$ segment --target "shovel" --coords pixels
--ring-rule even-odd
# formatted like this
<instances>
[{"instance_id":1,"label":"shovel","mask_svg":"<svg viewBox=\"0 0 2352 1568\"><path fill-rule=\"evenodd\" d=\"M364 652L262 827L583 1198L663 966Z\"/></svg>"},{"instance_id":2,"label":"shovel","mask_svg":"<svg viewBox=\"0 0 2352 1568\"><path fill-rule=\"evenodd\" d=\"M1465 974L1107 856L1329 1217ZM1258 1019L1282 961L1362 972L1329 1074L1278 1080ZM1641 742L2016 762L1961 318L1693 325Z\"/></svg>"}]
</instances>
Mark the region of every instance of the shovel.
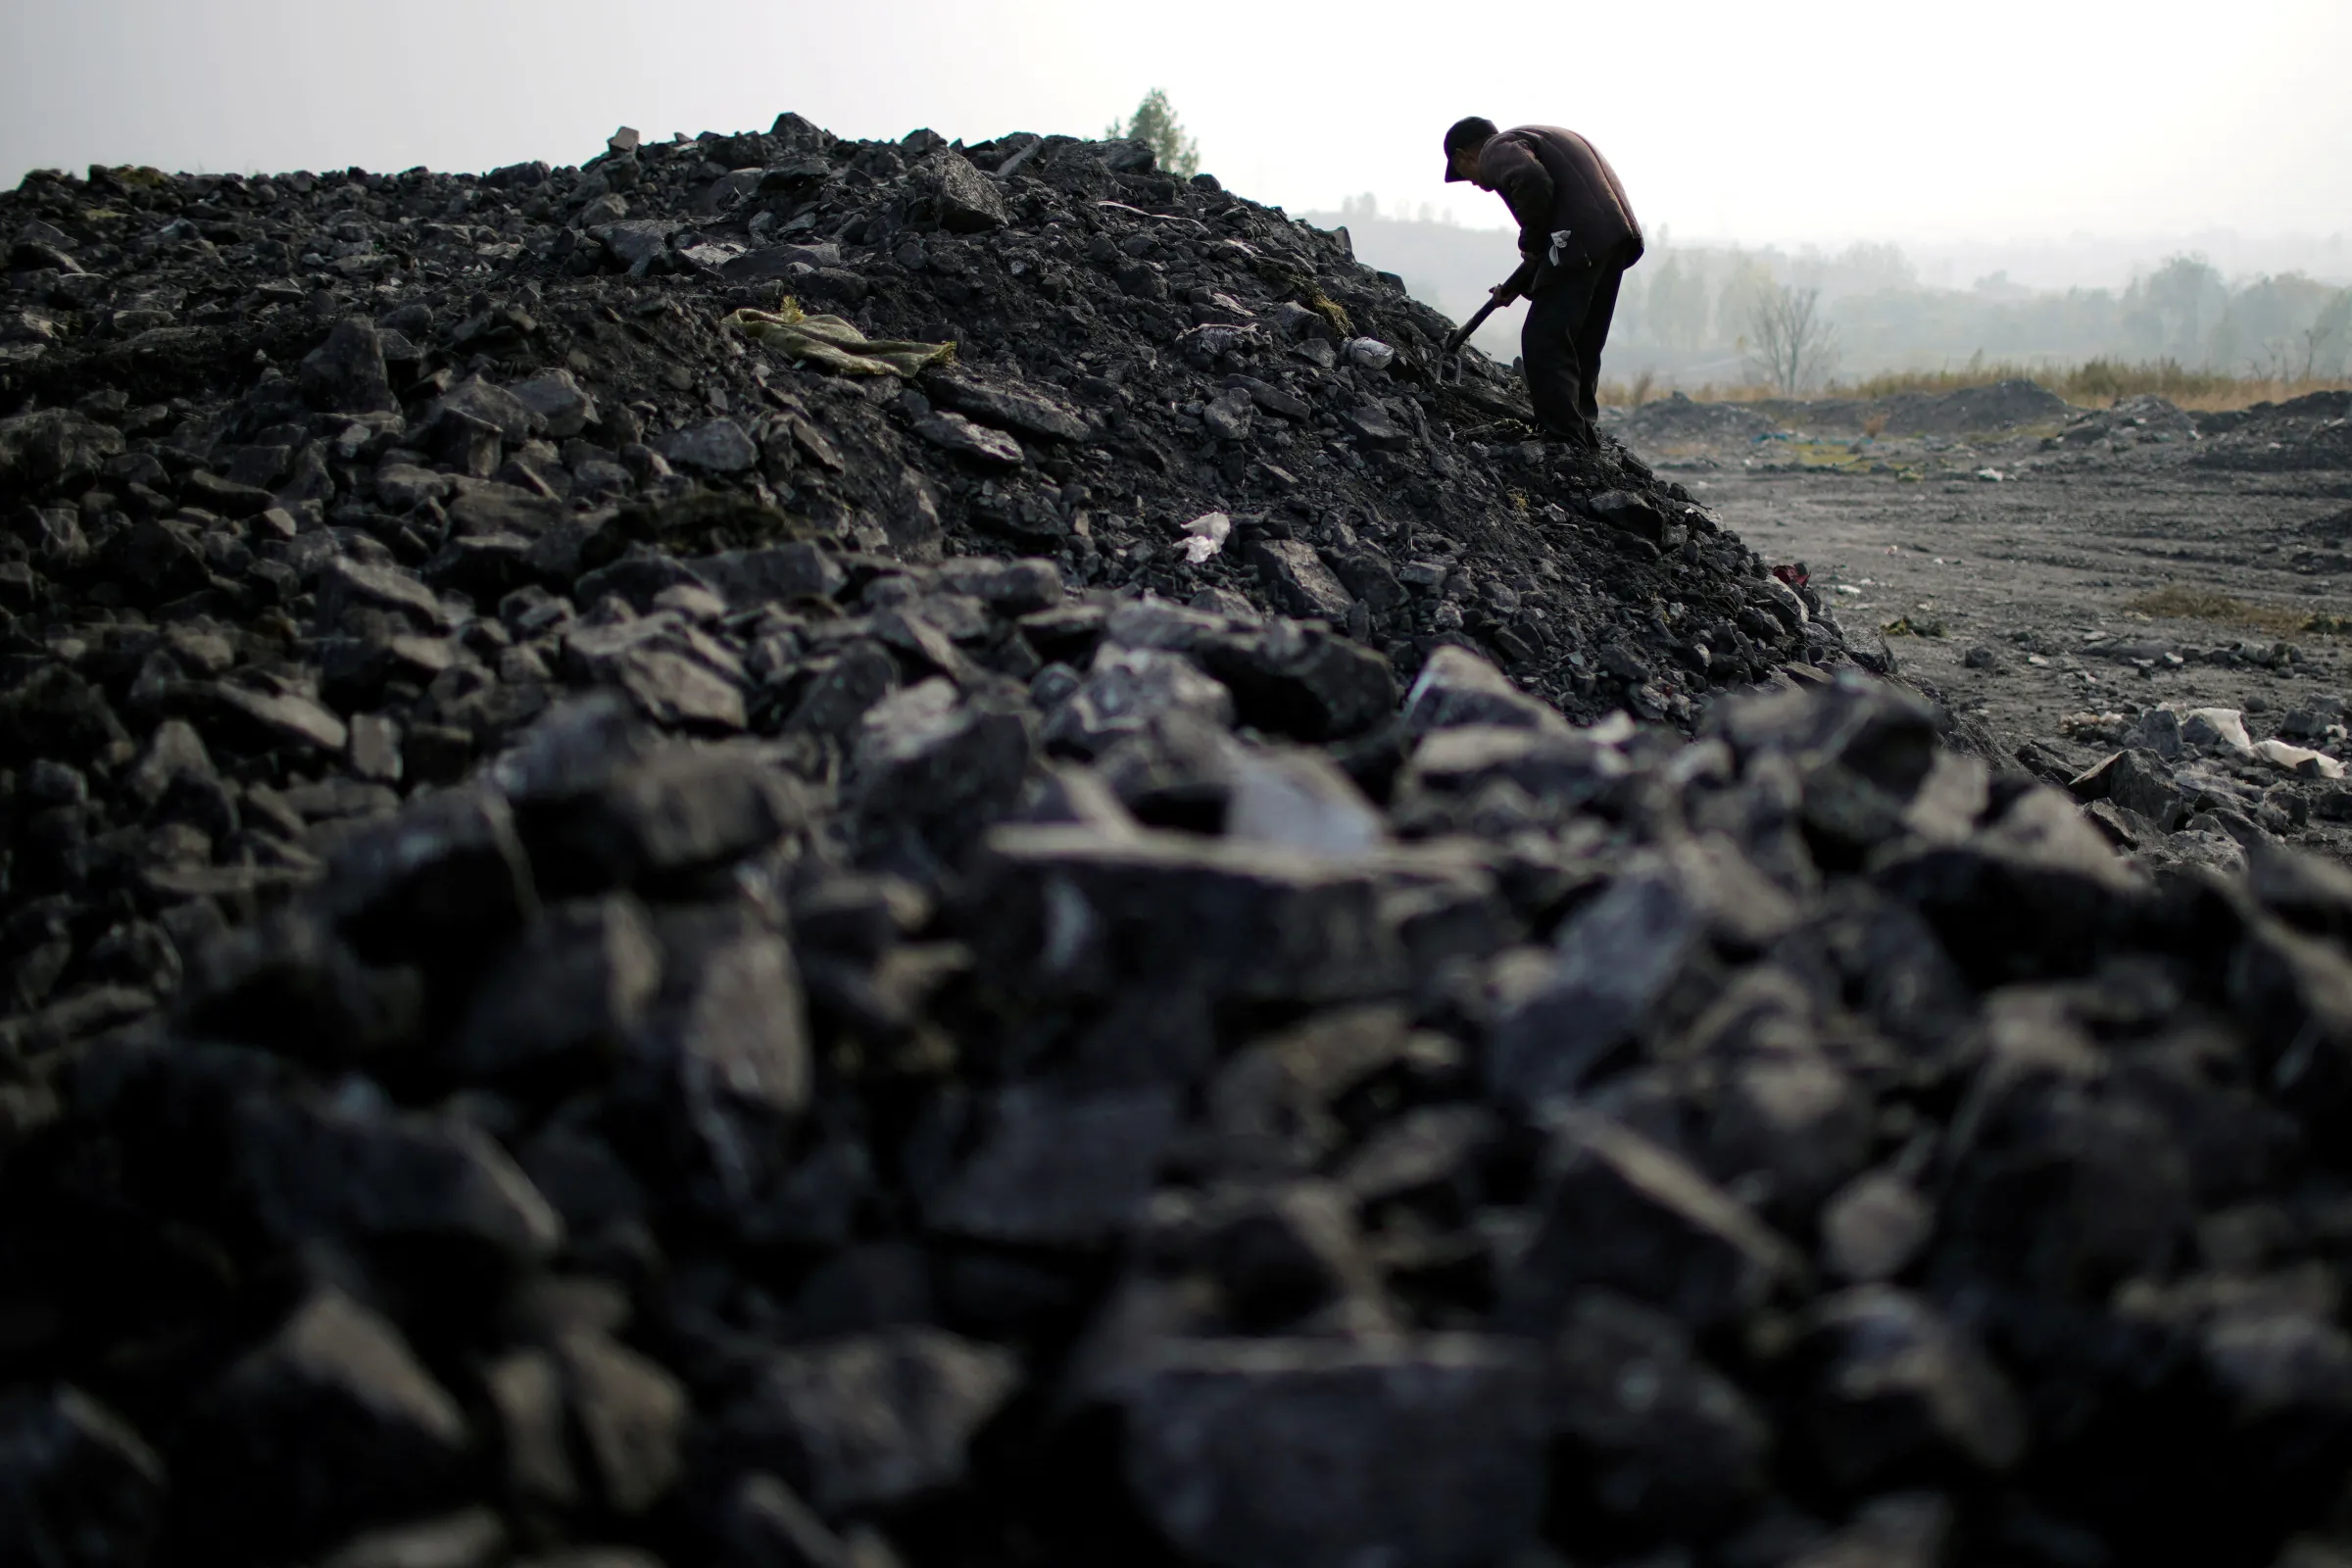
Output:
<instances>
[{"instance_id":1,"label":"shovel","mask_svg":"<svg viewBox=\"0 0 2352 1568\"><path fill-rule=\"evenodd\" d=\"M1470 318L1446 340L1442 355L1448 359L1457 354L1465 342L1495 310L1518 299L1533 268L1533 262L1525 264L1507 279L1490 290L1489 300Z\"/></svg>"}]
</instances>

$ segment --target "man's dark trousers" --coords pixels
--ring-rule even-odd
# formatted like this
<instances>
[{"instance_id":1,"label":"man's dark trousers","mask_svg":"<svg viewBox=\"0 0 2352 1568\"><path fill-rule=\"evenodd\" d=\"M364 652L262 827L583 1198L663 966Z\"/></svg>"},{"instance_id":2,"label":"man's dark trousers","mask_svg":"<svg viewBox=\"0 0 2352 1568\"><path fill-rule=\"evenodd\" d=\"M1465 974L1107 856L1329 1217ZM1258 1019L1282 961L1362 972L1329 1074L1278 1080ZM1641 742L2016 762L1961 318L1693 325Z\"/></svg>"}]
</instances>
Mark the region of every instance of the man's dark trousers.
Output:
<instances>
[{"instance_id":1,"label":"man's dark trousers","mask_svg":"<svg viewBox=\"0 0 2352 1568\"><path fill-rule=\"evenodd\" d=\"M1566 266L1533 292L1523 327L1522 354L1531 402L1539 420L1557 435L1583 445L1594 444L1600 358L1611 324L1624 269L1610 261Z\"/></svg>"}]
</instances>

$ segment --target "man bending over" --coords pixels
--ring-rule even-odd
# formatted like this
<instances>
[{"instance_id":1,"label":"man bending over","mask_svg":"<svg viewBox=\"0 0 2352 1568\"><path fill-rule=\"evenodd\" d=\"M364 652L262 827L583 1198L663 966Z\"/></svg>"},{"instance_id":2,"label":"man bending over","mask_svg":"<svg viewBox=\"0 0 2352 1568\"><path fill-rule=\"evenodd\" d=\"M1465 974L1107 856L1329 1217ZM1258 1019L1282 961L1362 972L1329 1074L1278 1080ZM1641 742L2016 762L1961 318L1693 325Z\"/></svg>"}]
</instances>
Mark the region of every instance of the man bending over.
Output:
<instances>
[{"instance_id":1,"label":"man bending over","mask_svg":"<svg viewBox=\"0 0 2352 1568\"><path fill-rule=\"evenodd\" d=\"M1519 226L1523 268L1500 289L1506 300L1523 294L1531 301L1523 331L1523 358L1530 398L1539 419L1556 434L1580 446L1595 446L1596 393L1601 358L1623 274L1643 253L1643 237L1618 177L1603 157L1581 135L1559 127L1531 125L1500 131L1484 117L1457 121L1446 133L1446 181L1466 180L1502 195Z\"/></svg>"}]
</instances>

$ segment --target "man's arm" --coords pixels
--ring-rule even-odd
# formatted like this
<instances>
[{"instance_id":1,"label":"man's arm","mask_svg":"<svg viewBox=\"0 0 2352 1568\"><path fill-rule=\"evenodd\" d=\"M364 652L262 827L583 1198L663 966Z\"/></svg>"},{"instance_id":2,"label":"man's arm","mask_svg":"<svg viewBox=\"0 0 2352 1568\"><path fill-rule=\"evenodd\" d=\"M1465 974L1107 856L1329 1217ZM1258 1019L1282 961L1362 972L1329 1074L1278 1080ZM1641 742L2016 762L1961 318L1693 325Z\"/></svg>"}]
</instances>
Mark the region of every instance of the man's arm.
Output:
<instances>
[{"instance_id":1,"label":"man's arm","mask_svg":"<svg viewBox=\"0 0 2352 1568\"><path fill-rule=\"evenodd\" d=\"M1502 195L1520 227L1519 247L1525 256L1542 256L1548 245L1554 191L1552 179L1540 159L1524 145L1501 136L1490 140L1479 160L1484 181Z\"/></svg>"}]
</instances>

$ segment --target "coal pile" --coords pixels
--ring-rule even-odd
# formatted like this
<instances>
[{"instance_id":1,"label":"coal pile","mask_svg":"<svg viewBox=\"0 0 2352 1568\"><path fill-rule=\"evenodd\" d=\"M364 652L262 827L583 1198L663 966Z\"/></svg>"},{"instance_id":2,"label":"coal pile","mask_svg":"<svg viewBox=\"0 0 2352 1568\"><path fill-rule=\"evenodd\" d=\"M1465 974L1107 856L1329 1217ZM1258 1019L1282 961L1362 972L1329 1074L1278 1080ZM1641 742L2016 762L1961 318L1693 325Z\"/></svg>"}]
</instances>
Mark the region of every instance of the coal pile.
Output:
<instances>
[{"instance_id":1,"label":"coal pile","mask_svg":"<svg viewBox=\"0 0 2352 1568\"><path fill-rule=\"evenodd\" d=\"M2352 466L2352 391L2323 391L2277 403L2260 402L2243 409L2221 411L2185 411L2159 395L2143 394L2121 400L2105 409L2079 412L2059 431L2042 441L2043 450L2121 454L2140 447L2173 448L2190 465L2200 468L2262 472L2335 470Z\"/></svg>"},{"instance_id":2,"label":"coal pile","mask_svg":"<svg viewBox=\"0 0 2352 1568\"><path fill-rule=\"evenodd\" d=\"M1350 257L1346 241L1216 188L1155 174L1144 146L1023 136L958 149L922 130L898 144L847 143L788 115L768 133L642 146L628 130L584 171L519 166L486 175L169 176L139 169L27 179L0 220L14 244L0 353L0 408L40 415L0 434L0 504L21 509L0 594L14 612L67 617L93 573L144 612L212 592L218 620L281 607L309 589L317 537L382 551L485 615L518 587L558 592L638 544L688 557L803 534L908 562L975 552L1052 557L1070 582L1189 599L1213 590L1343 628L1410 677L1439 641L1472 643L1572 714L1592 718L1620 706L1688 727L1709 690L1758 679L1785 662L1842 662L1840 638L1771 593L1762 563L1621 448L1592 458L1539 437L1514 378L1473 352L1442 378L1436 350L1451 324ZM726 320L785 302L850 319L870 338L956 343L956 360L906 383L797 368ZM658 513L689 488L742 499L742 514L702 521Z\"/></svg>"},{"instance_id":3,"label":"coal pile","mask_svg":"<svg viewBox=\"0 0 2352 1568\"><path fill-rule=\"evenodd\" d=\"M2282 471L2352 468L2352 390L2316 392L2279 403L2260 403L2244 410L2194 416L2200 432L2207 438L2194 460L2200 466L2260 471Z\"/></svg>"},{"instance_id":4,"label":"coal pile","mask_svg":"<svg viewBox=\"0 0 2352 1568\"><path fill-rule=\"evenodd\" d=\"M2096 452L2125 452L2140 446L2185 445L2199 439L2198 419L2215 420L2217 430L2231 421L2231 416L2193 416L2158 395L2141 394L2118 400L2108 408L2082 412L2042 442L2043 450L2086 450Z\"/></svg>"},{"instance_id":5,"label":"coal pile","mask_svg":"<svg viewBox=\"0 0 2352 1568\"><path fill-rule=\"evenodd\" d=\"M2073 798L1945 746L1932 706L1852 666L1829 618L1639 464L1533 440L1490 367L1438 376L1435 320L1326 239L1112 143L847 144L786 117L770 134L612 150L588 171L224 180L108 171L18 191L1 470L10 524L0 1165L0 1562L1324 1565L2265 1562L2338 1522L2352 1440L2352 1344L2340 1326L2352 1093L2352 880L2284 852L2137 870ZM797 368L745 328L792 300L882 341L959 346L911 379Z\"/></svg>"},{"instance_id":6,"label":"coal pile","mask_svg":"<svg viewBox=\"0 0 2352 1568\"><path fill-rule=\"evenodd\" d=\"M1716 447L1735 448L1751 445L1781 428L1773 418L1744 405L1696 401L1678 391L1632 408L1612 407L1603 411L1603 428L1649 451L1677 455L1689 449Z\"/></svg>"},{"instance_id":7,"label":"coal pile","mask_svg":"<svg viewBox=\"0 0 2352 1568\"><path fill-rule=\"evenodd\" d=\"M2056 394L2026 378L2011 378L1984 386L1965 387L1942 393L1901 393L1874 399L1760 400L1754 408L1794 427L1825 431L1861 432L1874 425L1888 436L1957 436L2058 423L2082 413Z\"/></svg>"}]
</instances>

